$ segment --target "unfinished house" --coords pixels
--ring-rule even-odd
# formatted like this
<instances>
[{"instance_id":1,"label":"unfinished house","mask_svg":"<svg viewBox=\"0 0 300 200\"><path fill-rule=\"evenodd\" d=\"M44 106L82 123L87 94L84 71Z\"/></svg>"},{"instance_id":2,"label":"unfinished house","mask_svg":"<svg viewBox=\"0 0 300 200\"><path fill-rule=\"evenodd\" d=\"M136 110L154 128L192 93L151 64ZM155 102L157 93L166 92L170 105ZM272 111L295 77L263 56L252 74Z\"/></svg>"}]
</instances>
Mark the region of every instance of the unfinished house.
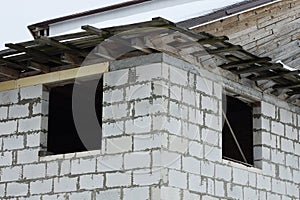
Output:
<instances>
[{"instance_id":1,"label":"unfinished house","mask_svg":"<svg viewBox=\"0 0 300 200\"><path fill-rule=\"evenodd\" d=\"M299 101L300 95L300 0L267 0L245 1L231 0L226 2L205 0L167 1L136 0L48 21L28 26L35 39L27 42L5 44L8 48L0 52L0 198L10 200L54 200L59 199L78 200L166 200L235 199L285 200L300 199L300 137L299 133L300 117Z\"/></svg>"}]
</instances>

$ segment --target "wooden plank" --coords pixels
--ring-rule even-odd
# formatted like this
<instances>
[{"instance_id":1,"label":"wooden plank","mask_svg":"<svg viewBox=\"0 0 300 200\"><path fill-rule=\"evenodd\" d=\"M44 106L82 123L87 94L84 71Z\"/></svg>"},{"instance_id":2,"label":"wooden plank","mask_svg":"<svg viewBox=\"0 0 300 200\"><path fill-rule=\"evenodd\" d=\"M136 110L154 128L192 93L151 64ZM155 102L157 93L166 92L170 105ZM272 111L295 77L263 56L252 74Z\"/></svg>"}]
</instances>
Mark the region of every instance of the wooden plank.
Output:
<instances>
[{"instance_id":1,"label":"wooden plank","mask_svg":"<svg viewBox=\"0 0 300 200\"><path fill-rule=\"evenodd\" d=\"M50 72L50 68L49 67L39 63L33 61L29 61L29 66L27 67L36 71L40 71L44 73L48 73Z\"/></svg>"},{"instance_id":2,"label":"wooden plank","mask_svg":"<svg viewBox=\"0 0 300 200\"><path fill-rule=\"evenodd\" d=\"M87 54L88 53L84 53L75 47L69 44L64 44L60 42L50 38L42 36L41 36L37 38L36 41L41 44L47 44L47 45L55 47L61 49L69 51L72 53L74 53L78 55L83 56L85 57Z\"/></svg>"},{"instance_id":3,"label":"wooden plank","mask_svg":"<svg viewBox=\"0 0 300 200\"><path fill-rule=\"evenodd\" d=\"M22 69L28 69L26 67L19 63L13 60L6 58L4 58L0 57L0 61L4 62L5 63Z\"/></svg>"},{"instance_id":4,"label":"wooden plank","mask_svg":"<svg viewBox=\"0 0 300 200\"><path fill-rule=\"evenodd\" d=\"M300 70L295 70L297 71L288 72L272 73L270 73L263 75L250 78L250 79L254 81L265 80L269 80L282 77L283 76L287 76L300 74Z\"/></svg>"},{"instance_id":5,"label":"wooden plank","mask_svg":"<svg viewBox=\"0 0 300 200\"><path fill-rule=\"evenodd\" d=\"M27 48L18 44L14 44L10 43L9 44L5 44L5 46L10 48L15 49L19 51L25 52L30 55L34 57L40 58L44 58L44 59L48 60L57 64L63 64L63 63L60 59L52 57L43 52L31 48Z\"/></svg>"},{"instance_id":6,"label":"wooden plank","mask_svg":"<svg viewBox=\"0 0 300 200\"><path fill-rule=\"evenodd\" d=\"M247 65L253 64L258 63L256 64L263 63L271 61L271 58L267 57L262 57L264 58L251 59L239 61L227 63L228 64L224 64L220 66L218 66L224 69L229 69L235 67Z\"/></svg>"},{"instance_id":7,"label":"wooden plank","mask_svg":"<svg viewBox=\"0 0 300 200\"><path fill-rule=\"evenodd\" d=\"M236 70L232 70L232 72L241 75L239 74L244 74L254 72L258 72L265 71L271 69L281 68L282 66L283 65L279 64L275 63L277 64L270 64L263 66L259 66L249 67L242 69Z\"/></svg>"},{"instance_id":8,"label":"wooden plank","mask_svg":"<svg viewBox=\"0 0 300 200\"><path fill-rule=\"evenodd\" d=\"M241 47L243 46L237 45L231 45L233 46L223 47L219 48L210 50L209 48L207 51L207 53L212 54L226 53L240 50L244 49Z\"/></svg>"},{"instance_id":9,"label":"wooden plank","mask_svg":"<svg viewBox=\"0 0 300 200\"><path fill-rule=\"evenodd\" d=\"M15 80L3 82L0 82L0 91L2 91L14 89L29 86L40 84L45 84L54 83L62 81L65 81L77 78L84 77L92 75L101 74L108 71L109 65L108 61L103 63L100 63L92 65L76 68L61 71L48 73L46 74L38 75L30 77L22 78Z\"/></svg>"},{"instance_id":10,"label":"wooden plank","mask_svg":"<svg viewBox=\"0 0 300 200\"><path fill-rule=\"evenodd\" d=\"M219 42L223 42L227 40L228 40L230 39L226 36L214 36L216 37L212 37L204 39L199 39L197 42L202 45L209 44L214 44Z\"/></svg>"},{"instance_id":11,"label":"wooden plank","mask_svg":"<svg viewBox=\"0 0 300 200\"><path fill-rule=\"evenodd\" d=\"M0 74L7 77L14 79L18 78L20 74L20 72L11 68L4 66L0 66Z\"/></svg>"}]
</instances>

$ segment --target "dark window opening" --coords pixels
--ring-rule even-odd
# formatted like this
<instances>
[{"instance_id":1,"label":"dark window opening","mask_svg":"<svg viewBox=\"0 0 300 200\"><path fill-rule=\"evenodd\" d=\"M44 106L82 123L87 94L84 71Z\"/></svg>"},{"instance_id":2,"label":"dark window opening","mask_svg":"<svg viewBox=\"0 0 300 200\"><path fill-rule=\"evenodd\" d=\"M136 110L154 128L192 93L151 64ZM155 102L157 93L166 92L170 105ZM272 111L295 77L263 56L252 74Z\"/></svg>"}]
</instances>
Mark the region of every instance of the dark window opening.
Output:
<instances>
[{"instance_id":1,"label":"dark window opening","mask_svg":"<svg viewBox=\"0 0 300 200\"><path fill-rule=\"evenodd\" d=\"M223 95L223 119L222 142L222 152L223 158L231 160L253 166L254 165L253 150L253 106L249 103L247 103L237 98L232 97ZM234 139L233 133L235 137ZM236 137L237 142L235 140Z\"/></svg>"},{"instance_id":2,"label":"dark window opening","mask_svg":"<svg viewBox=\"0 0 300 200\"><path fill-rule=\"evenodd\" d=\"M77 132L73 118L72 107L72 98L74 83L73 83L62 86L53 87L50 89L49 102L48 129L47 144L47 154L61 154L77 152L87 151L87 149L80 138ZM102 128L102 96L103 80L101 79L98 84L97 89L95 96L95 106L97 118L99 124ZM81 83L80 87L83 87L87 91L92 83L88 81L87 82ZM88 149L89 150L93 150L100 149L101 145L101 141L99 141L99 146L94 149ZM81 98L93 98L87 96L83 94ZM101 130L99 130L99 134L101 134Z\"/></svg>"}]
</instances>

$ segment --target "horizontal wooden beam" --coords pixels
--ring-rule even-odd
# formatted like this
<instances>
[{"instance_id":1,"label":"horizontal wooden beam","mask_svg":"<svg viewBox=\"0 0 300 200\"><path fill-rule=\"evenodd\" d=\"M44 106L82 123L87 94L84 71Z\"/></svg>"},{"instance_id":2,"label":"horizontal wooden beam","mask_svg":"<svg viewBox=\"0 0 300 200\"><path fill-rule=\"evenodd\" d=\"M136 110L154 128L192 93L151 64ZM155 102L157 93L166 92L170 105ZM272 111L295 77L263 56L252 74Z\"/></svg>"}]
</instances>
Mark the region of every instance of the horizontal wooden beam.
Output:
<instances>
[{"instance_id":1,"label":"horizontal wooden beam","mask_svg":"<svg viewBox=\"0 0 300 200\"><path fill-rule=\"evenodd\" d=\"M55 47L61 49L66 50L81 56L86 56L86 54L79 50L77 48L70 45L64 44L51 38L45 37L46 36L41 36L37 38L36 41L41 44L47 44L47 45Z\"/></svg>"},{"instance_id":2,"label":"horizontal wooden beam","mask_svg":"<svg viewBox=\"0 0 300 200\"><path fill-rule=\"evenodd\" d=\"M101 74L108 71L109 66L109 62L106 62L102 63L86 66L55 72L53 72L45 74L33 76L10 81L2 82L0 82L0 91L2 91L14 89L29 86L41 84L47 84L70 80L82 77L84 77L92 75Z\"/></svg>"},{"instance_id":3,"label":"horizontal wooden beam","mask_svg":"<svg viewBox=\"0 0 300 200\"><path fill-rule=\"evenodd\" d=\"M207 53L212 54L216 54L230 52L234 51L243 50L242 46L238 45L231 45L233 46L226 47L216 48L218 49L207 50Z\"/></svg>"},{"instance_id":4,"label":"horizontal wooden beam","mask_svg":"<svg viewBox=\"0 0 300 200\"><path fill-rule=\"evenodd\" d=\"M10 43L9 44L5 44L5 46L19 51L25 52L30 55L37 58L42 58L48 60L57 64L63 64L63 63L60 59L52 57L43 52L31 48L27 48L18 44L14 44Z\"/></svg>"},{"instance_id":5,"label":"horizontal wooden beam","mask_svg":"<svg viewBox=\"0 0 300 200\"><path fill-rule=\"evenodd\" d=\"M231 62L226 64L225 64L218 66L224 69L229 69L235 67L247 65L253 64L257 63L257 64L271 61L271 58L267 57L262 57L264 58L251 59L240 61Z\"/></svg>"},{"instance_id":6,"label":"horizontal wooden beam","mask_svg":"<svg viewBox=\"0 0 300 200\"><path fill-rule=\"evenodd\" d=\"M279 68L283 66L280 64L274 63L276 64L270 64L263 66L259 66L249 67L238 70L232 70L233 73L240 74L244 74L254 72L259 72L268 70L273 69Z\"/></svg>"},{"instance_id":7,"label":"horizontal wooden beam","mask_svg":"<svg viewBox=\"0 0 300 200\"><path fill-rule=\"evenodd\" d=\"M209 44L214 44L219 42L223 42L229 39L227 36L214 36L216 37L212 37L205 39L199 39L197 42L202 45Z\"/></svg>"},{"instance_id":8,"label":"horizontal wooden beam","mask_svg":"<svg viewBox=\"0 0 300 200\"><path fill-rule=\"evenodd\" d=\"M263 75L250 78L250 79L254 81L265 80L269 80L282 77L284 76L295 75L300 74L300 70L295 70L297 71L286 72L274 73L270 73Z\"/></svg>"},{"instance_id":9,"label":"horizontal wooden beam","mask_svg":"<svg viewBox=\"0 0 300 200\"><path fill-rule=\"evenodd\" d=\"M11 60L7 58L0 57L0 61L4 62L5 63L22 69L26 69L28 68L19 63L15 61Z\"/></svg>"},{"instance_id":10,"label":"horizontal wooden beam","mask_svg":"<svg viewBox=\"0 0 300 200\"><path fill-rule=\"evenodd\" d=\"M11 68L4 66L0 66L0 74L7 77L14 79L17 79L19 77L20 73L19 71L12 68Z\"/></svg>"}]
</instances>

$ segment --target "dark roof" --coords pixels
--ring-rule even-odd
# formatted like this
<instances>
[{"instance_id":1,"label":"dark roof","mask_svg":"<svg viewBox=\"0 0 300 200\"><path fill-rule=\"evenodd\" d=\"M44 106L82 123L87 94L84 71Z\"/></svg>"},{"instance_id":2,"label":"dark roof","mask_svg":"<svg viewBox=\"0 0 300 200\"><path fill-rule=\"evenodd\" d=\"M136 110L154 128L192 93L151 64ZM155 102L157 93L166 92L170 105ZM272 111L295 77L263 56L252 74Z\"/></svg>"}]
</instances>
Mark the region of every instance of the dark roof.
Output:
<instances>
[{"instance_id":1,"label":"dark roof","mask_svg":"<svg viewBox=\"0 0 300 200\"><path fill-rule=\"evenodd\" d=\"M250 0L235 4L216 11L210 14L203 16L201 16L186 20L178 23L178 25L189 28L192 27L199 25L215 20L228 16L236 14L244 11L247 10L273 2L278 1L276 0Z\"/></svg>"},{"instance_id":2,"label":"dark roof","mask_svg":"<svg viewBox=\"0 0 300 200\"><path fill-rule=\"evenodd\" d=\"M70 68L79 67L84 59L88 56L96 63L129 57L148 54L155 52L165 52L179 57L186 56L190 56L195 64L207 66L207 56L209 55L217 60L217 67L228 70L240 77L240 78L255 81L264 91L267 84L268 91L274 94L289 100L296 100L300 98L300 83L299 70L292 71L277 63L272 63L270 58L266 57L259 57L246 51L240 46L234 45L228 42L227 36L215 36L204 32L196 33L192 31L181 27L171 22L161 18L156 18L151 21L102 29L98 29L91 26L85 26L81 28L86 31L75 33L52 37L41 37L31 41L15 44L6 44L10 49L0 51L0 82L54 71L58 71ZM113 54L125 48L131 50L123 55L117 54ZM166 48L161 48L161 43L165 43ZM104 42L108 48L103 47L101 42ZM149 42L150 46L146 43L142 44L145 40ZM93 51L97 45L96 51ZM92 50L93 54L89 54Z\"/></svg>"}]
</instances>

